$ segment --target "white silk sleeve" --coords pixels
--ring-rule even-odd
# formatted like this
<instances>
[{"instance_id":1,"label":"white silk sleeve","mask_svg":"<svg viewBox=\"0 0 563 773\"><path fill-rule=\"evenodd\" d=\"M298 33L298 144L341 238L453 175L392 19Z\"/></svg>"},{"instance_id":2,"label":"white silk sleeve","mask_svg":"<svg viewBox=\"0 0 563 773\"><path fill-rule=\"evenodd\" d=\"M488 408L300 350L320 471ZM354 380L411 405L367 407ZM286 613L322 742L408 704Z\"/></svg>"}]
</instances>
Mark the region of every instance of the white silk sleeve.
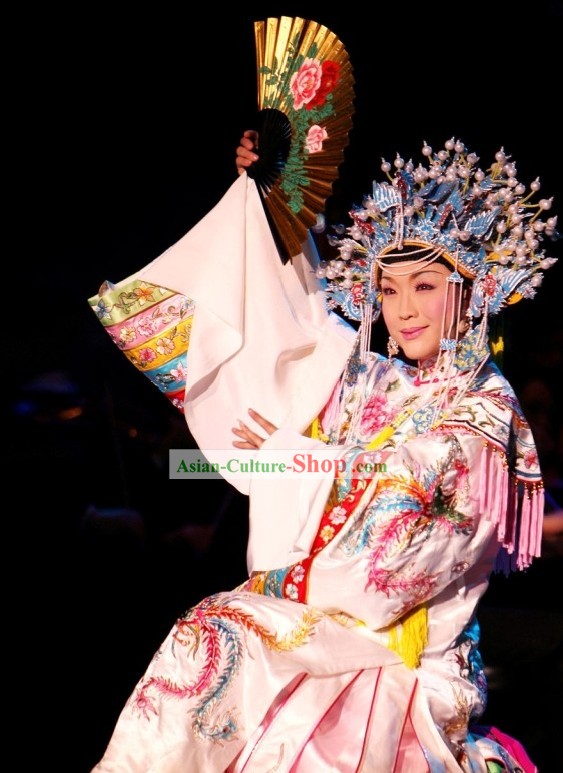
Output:
<instances>
[{"instance_id":1,"label":"white silk sleeve","mask_svg":"<svg viewBox=\"0 0 563 773\"><path fill-rule=\"evenodd\" d=\"M243 173L217 205L188 233L139 273L139 277L148 282L175 290L196 301L187 362L185 416L192 435L209 460L214 461L213 451L232 449L233 436L231 428L253 408L277 426L285 425L302 432L314 420L329 398L334 385L344 368L357 332L338 316L327 310L323 286L315 274L317 256L312 241L289 263L282 265L254 182ZM248 493L248 483L240 479L230 481L243 493Z\"/></svg>"},{"instance_id":2,"label":"white silk sleeve","mask_svg":"<svg viewBox=\"0 0 563 773\"><path fill-rule=\"evenodd\" d=\"M333 474L310 476L304 474L280 474L272 477L254 476L250 484L249 521L249 536L247 554L247 564L250 573L286 566L304 558L308 555L319 525L334 479ZM340 447L328 446L320 441L306 437L289 428L282 428L269 437L255 456L258 460L269 452L280 452L278 457L288 459L301 452L322 451L323 459L336 460L343 453Z\"/></svg>"}]
</instances>

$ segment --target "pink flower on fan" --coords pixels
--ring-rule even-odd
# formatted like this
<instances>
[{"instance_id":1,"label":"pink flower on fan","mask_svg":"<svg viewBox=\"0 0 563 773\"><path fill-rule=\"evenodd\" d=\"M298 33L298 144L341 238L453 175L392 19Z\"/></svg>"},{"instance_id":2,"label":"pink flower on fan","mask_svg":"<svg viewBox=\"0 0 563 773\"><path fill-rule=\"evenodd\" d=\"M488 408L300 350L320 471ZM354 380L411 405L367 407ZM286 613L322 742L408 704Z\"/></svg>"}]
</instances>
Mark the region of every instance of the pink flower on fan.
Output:
<instances>
[{"instance_id":1,"label":"pink flower on fan","mask_svg":"<svg viewBox=\"0 0 563 773\"><path fill-rule=\"evenodd\" d=\"M324 105L328 94L334 91L339 80L340 74L340 67L337 62L330 60L325 60L322 64L322 74L320 86L312 100L308 102L305 106L307 110Z\"/></svg>"},{"instance_id":2,"label":"pink flower on fan","mask_svg":"<svg viewBox=\"0 0 563 773\"><path fill-rule=\"evenodd\" d=\"M290 86L294 101L293 109L298 110L311 101L315 96L321 84L322 74L322 69L319 61L314 59L307 58L296 73L291 77Z\"/></svg>"},{"instance_id":3,"label":"pink flower on fan","mask_svg":"<svg viewBox=\"0 0 563 773\"><path fill-rule=\"evenodd\" d=\"M311 126L308 132L306 140L306 150L310 153L315 153L321 151L323 147L323 141L329 136L323 127L316 125Z\"/></svg>"}]
</instances>

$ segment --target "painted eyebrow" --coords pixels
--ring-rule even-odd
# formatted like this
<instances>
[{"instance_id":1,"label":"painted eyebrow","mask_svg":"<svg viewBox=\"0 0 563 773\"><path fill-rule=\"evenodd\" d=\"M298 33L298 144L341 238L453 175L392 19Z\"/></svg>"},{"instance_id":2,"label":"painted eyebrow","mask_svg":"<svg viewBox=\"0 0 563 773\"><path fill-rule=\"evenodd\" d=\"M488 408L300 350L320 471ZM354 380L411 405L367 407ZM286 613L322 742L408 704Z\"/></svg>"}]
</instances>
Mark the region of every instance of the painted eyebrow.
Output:
<instances>
[{"instance_id":1,"label":"painted eyebrow","mask_svg":"<svg viewBox=\"0 0 563 773\"><path fill-rule=\"evenodd\" d=\"M409 275L401 275L404 276L408 276L412 279L418 278L422 275L427 273L431 273L440 276L446 276L441 272L434 269L429 268L425 268L413 273ZM381 279L382 283L384 280L389 281L394 281L395 277L391 275L382 275Z\"/></svg>"}]
</instances>

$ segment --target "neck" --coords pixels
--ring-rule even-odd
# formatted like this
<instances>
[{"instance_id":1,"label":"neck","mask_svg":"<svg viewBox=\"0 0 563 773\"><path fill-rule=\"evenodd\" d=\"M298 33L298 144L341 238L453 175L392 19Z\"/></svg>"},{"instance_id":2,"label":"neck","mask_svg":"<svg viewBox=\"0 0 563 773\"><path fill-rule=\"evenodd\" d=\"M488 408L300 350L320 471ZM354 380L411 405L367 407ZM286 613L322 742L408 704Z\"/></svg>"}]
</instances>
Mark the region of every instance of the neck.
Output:
<instances>
[{"instance_id":1,"label":"neck","mask_svg":"<svg viewBox=\"0 0 563 773\"><path fill-rule=\"evenodd\" d=\"M418 370L417 376L415 377L414 384L417 386L426 383L433 383L441 381L443 378L445 368L443 362L437 367L438 354L433 356L434 357L419 360L417 364Z\"/></svg>"}]
</instances>

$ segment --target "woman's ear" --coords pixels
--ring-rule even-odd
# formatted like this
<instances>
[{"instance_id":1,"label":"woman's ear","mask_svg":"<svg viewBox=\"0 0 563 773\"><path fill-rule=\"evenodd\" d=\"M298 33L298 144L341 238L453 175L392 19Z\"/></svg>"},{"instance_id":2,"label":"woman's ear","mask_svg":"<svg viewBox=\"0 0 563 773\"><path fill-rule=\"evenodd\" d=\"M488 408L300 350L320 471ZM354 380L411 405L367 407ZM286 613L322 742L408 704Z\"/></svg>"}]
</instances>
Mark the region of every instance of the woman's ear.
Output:
<instances>
[{"instance_id":1,"label":"woman's ear","mask_svg":"<svg viewBox=\"0 0 563 773\"><path fill-rule=\"evenodd\" d=\"M461 310L464 315L469 307L471 296L472 287L464 281L462 285L461 306Z\"/></svg>"},{"instance_id":2,"label":"woman's ear","mask_svg":"<svg viewBox=\"0 0 563 773\"><path fill-rule=\"evenodd\" d=\"M461 309L460 307L461 316L457 326L457 330L458 338L464 336L471 327L471 318L469 312L468 314L471 295L471 286L464 281L462 286L461 301Z\"/></svg>"},{"instance_id":3,"label":"woman's ear","mask_svg":"<svg viewBox=\"0 0 563 773\"><path fill-rule=\"evenodd\" d=\"M470 326L469 320L466 315L458 322L457 328L458 338L463 336L469 330Z\"/></svg>"}]
</instances>

